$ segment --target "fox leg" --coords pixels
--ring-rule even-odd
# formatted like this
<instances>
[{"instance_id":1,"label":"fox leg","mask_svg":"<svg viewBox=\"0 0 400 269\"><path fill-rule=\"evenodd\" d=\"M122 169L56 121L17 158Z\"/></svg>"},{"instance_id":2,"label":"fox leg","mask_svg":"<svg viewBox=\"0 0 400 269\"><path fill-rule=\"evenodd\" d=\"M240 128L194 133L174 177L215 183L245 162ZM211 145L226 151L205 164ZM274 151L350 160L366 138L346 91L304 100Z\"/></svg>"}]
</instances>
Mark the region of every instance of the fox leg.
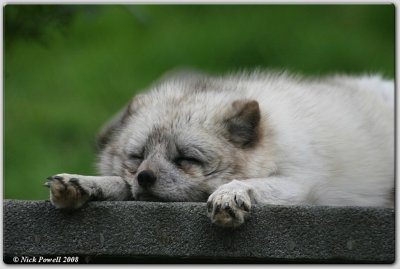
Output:
<instances>
[{"instance_id":1,"label":"fox leg","mask_svg":"<svg viewBox=\"0 0 400 269\"><path fill-rule=\"evenodd\" d=\"M271 204L290 205L303 204L307 203L307 182L284 177L270 177L266 178L259 178L240 180L234 180L226 184L222 185L213 193L210 196L207 203L207 213L213 223L223 227L236 227L242 225L249 214L252 204Z\"/></svg>"},{"instance_id":2,"label":"fox leg","mask_svg":"<svg viewBox=\"0 0 400 269\"><path fill-rule=\"evenodd\" d=\"M132 200L131 188L130 184L120 177L116 176L87 176L72 174L57 174L57 175L49 177L45 185L50 188L50 201L56 208L75 209L80 207L90 200Z\"/></svg>"}]
</instances>

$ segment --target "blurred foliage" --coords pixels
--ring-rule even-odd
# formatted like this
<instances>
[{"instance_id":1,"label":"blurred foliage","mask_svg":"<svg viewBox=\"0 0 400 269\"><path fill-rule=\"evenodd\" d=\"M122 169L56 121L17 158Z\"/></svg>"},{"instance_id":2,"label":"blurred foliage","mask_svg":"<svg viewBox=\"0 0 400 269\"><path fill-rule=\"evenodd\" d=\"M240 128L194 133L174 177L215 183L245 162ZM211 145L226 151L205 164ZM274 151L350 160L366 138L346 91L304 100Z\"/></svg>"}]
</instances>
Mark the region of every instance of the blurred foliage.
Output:
<instances>
[{"instance_id":1,"label":"blurred foliage","mask_svg":"<svg viewBox=\"0 0 400 269\"><path fill-rule=\"evenodd\" d=\"M7 5L4 10L5 36L4 71L4 182L5 198L26 199L46 199L49 191L41 186L47 176L61 172L94 174L94 139L96 130L136 92L145 87L170 68L186 66L214 73L258 67L286 69L307 74L317 75L333 72L360 73L379 72L388 77L394 77L394 5L388 5L102 5L93 6L79 5Z\"/></svg>"},{"instance_id":2,"label":"blurred foliage","mask_svg":"<svg viewBox=\"0 0 400 269\"><path fill-rule=\"evenodd\" d=\"M60 30L67 25L72 20L73 16L76 12L77 6L69 6L61 5L57 6L45 5L36 6L28 5L8 5L4 17L5 24L4 26L6 46L8 46L17 41L18 38L23 38L33 40L41 40L45 35L47 30L51 27L56 27Z\"/></svg>"}]
</instances>

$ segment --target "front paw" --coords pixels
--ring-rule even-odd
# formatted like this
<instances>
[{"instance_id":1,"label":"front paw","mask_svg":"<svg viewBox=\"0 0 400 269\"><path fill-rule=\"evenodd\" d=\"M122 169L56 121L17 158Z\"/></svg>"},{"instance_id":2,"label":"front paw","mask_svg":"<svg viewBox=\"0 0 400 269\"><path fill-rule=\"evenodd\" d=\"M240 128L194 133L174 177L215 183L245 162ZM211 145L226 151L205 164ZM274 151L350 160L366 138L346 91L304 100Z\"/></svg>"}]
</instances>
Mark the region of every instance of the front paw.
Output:
<instances>
[{"instance_id":1,"label":"front paw","mask_svg":"<svg viewBox=\"0 0 400 269\"><path fill-rule=\"evenodd\" d=\"M213 223L219 226L226 227L230 227L234 228L239 226L243 224L245 220L250 211L251 205L251 200L247 192L240 190L233 190L229 188L222 186L213 193L209 198L207 204L207 214L210 218Z\"/></svg>"},{"instance_id":2,"label":"front paw","mask_svg":"<svg viewBox=\"0 0 400 269\"><path fill-rule=\"evenodd\" d=\"M71 210L76 209L80 207L87 202L90 198L90 189L86 187L82 183L81 179L79 179L79 175L63 174L59 174L57 175L48 177L47 180L48 180L44 185L50 188L50 201L55 207L63 209L67 209Z\"/></svg>"}]
</instances>

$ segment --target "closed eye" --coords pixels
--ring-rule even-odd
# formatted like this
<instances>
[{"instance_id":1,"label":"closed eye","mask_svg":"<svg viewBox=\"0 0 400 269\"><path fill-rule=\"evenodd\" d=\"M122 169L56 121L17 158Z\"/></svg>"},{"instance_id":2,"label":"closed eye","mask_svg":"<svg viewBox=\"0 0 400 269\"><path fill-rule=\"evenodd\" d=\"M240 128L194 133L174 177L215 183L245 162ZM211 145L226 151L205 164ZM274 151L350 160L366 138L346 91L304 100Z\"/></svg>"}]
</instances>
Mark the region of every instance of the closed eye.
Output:
<instances>
[{"instance_id":1,"label":"closed eye","mask_svg":"<svg viewBox=\"0 0 400 269\"><path fill-rule=\"evenodd\" d=\"M122 164L124 169L128 171L128 172L132 174L136 174L137 170L134 169L128 165L124 163Z\"/></svg>"},{"instance_id":2,"label":"closed eye","mask_svg":"<svg viewBox=\"0 0 400 269\"><path fill-rule=\"evenodd\" d=\"M131 160L143 160L143 156L140 154L139 154L132 153L128 155L128 158Z\"/></svg>"},{"instance_id":3,"label":"closed eye","mask_svg":"<svg viewBox=\"0 0 400 269\"><path fill-rule=\"evenodd\" d=\"M179 166L181 166L185 164L200 165L202 165L202 162L198 159L191 157L180 157L178 158L177 158L173 161Z\"/></svg>"}]
</instances>

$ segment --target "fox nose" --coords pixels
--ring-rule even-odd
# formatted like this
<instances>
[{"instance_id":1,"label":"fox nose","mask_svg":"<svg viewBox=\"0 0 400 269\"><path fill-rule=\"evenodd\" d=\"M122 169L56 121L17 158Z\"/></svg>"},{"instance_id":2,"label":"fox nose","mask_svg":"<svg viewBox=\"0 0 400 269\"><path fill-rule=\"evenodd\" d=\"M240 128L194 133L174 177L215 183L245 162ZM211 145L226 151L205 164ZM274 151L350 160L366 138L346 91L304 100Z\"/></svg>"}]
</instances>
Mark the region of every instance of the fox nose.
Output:
<instances>
[{"instance_id":1,"label":"fox nose","mask_svg":"<svg viewBox=\"0 0 400 269\"><path fill-rule=\"evenodd\" d=\"M156 179L156 175L150 170L145 170L141 172L140 172L137 177L138 183L141 187L146 188L150 187L151 186L155 183Z\"/></svg>"}]
</instances>

